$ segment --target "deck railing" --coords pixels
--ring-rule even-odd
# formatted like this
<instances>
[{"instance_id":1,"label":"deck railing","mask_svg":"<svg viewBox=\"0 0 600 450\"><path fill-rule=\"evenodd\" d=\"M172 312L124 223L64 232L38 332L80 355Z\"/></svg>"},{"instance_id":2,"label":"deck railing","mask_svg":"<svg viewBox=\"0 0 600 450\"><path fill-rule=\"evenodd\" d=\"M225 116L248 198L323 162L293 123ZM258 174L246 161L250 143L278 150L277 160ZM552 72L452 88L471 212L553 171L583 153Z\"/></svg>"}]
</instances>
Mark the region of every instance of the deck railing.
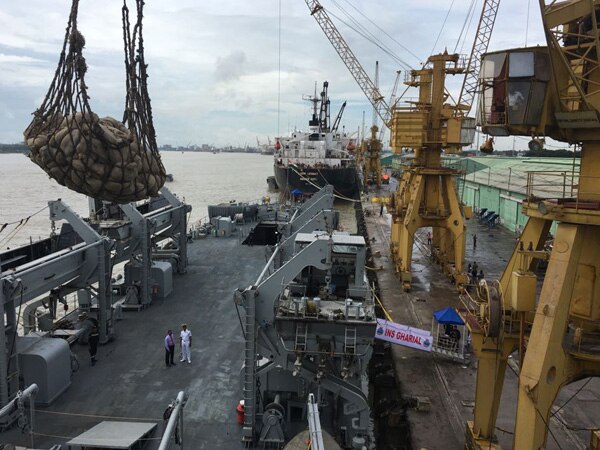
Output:
<instances>
[{"instance_id":1,"label":"deck railing","mask_svg":"<svg viewBox=\"0 0 600 450\"><path fill-rule=\"evenodd\" d=\"M531 171L527 173L526 197L529 201L545 199L559 200L563 199L576 197L578 193L579 181L579 173L574 171Z\"/></svg>"},{"instance_id":2,"label":"deck railing","mask_svg":"<svg viewBox=\"0 0 600 450\"><path fill-rule=\"evenodd\" d=\"M568 330L563 339L563 347L567 349L570 352L579 355L586 356L590 356L594 358L598 358L598 348L600 348L600 333L589 330L585 330L573 326L569 326Z\"/></svg>"},{"instance_id":3,"label":"deck railing","mask_svg":"<svg viewBox=\"0 0 600 450\"><path fill-rule=\"evenodd\" d=\"M577 210L583 209L588 210L596 210L600 209L600 194L596 191L586 190L581 188L581 182L585 181L584 185L600 185L600 176L581 176L578 172L572 171L534 171L527 173L526 200L531 203L538 202L543 200L569 208Z\"/></svg>"}]
</instances>

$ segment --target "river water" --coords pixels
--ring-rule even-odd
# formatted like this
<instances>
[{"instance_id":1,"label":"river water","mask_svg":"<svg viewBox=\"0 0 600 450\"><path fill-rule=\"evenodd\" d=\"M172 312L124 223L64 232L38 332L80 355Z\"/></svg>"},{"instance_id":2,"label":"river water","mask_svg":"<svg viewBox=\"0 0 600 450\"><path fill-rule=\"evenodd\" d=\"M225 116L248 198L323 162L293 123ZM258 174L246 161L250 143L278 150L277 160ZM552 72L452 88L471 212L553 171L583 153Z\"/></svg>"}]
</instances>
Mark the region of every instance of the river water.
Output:
<instances>
[{"instance_id":1,"label":"river water","mask_svg":"<svg viewBox=\"0 0 600 450\"><path fill-rule=\"evenodd\" d=\"M266 178L273 174L273 157L268 155L235 153L162 152L161 156L167 172L173 174L174 181L166 183L169 190L192 206L190 223L206 217L208 213L206 206L234 200L240 202L256 202L266 195L277 198L277 194L268 194L267 189ZM61 186L51 179L35 164L22 154L0 154L0 229L3 224L21 220L46 207L48 200L61 199L83 217L88 217L88 202L87 197ZM50 223L47 208L32 217L14 234L16 225L9 225L0 234L0 248L14 247L29 242L30 237L34 240L47 237L50 231Z\"/></svg>"},{"instance_id":2,"label":"river water","mask_svg":"<svg viewBox=\"0 0 600 450\"><path fill-rule=\"evenodd\" d=\"M190 224L208 216L208 206L224 202L259 202L263 196L269 196L275 201L279 195L267 192L266 178L273 174L273 157L269 155L233 153L162 152L161 156L167 172L173 174L174 181L166 184L170 191L192 206ZM86 196L67 189L49 178L39 167L22 154L0 154L0 229L4 223L11 223L31 216L25 225L10 224L0 234L0 249L10 248L43 238L49 237L50 229L47 205L48 200L61 199L82 217L88 217L88 200ZM341 216L340 221L346 231L356 232L353 204L349 202L336 201L336 206Z\"/></svg>"}]
</instances>

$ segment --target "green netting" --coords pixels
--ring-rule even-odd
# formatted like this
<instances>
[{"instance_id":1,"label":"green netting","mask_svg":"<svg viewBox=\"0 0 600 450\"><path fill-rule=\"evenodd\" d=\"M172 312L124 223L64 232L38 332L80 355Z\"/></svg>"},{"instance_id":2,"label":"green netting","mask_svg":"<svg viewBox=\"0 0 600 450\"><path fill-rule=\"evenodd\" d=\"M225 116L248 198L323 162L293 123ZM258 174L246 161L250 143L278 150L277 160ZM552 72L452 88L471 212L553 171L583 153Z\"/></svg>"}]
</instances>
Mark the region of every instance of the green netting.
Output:
<instances>
[{"instance_id":1,"label":"green netting","mask_svg":"<svg viewBox=\"0 0 600 450\"><path fill-rule=\"evenodd\" d=\"M103 200L123 203L139 200L156 195L165 181L165 172L157 147L147 86L147 67L144 60L142 29L143 0L136 0L137 20L132 29L129 19L129 11L125 1L122 9L126 75L126 104L122 122L110 117L99 118L91 109L84 77L88 67L82 52L86 41L77 28L78 0L73 0L62 51L54 78L42 105L33 114L33 120L24 133L25 140L31 151L30 158L60 184L78 192Z\"/></svg>"}]
</instances>

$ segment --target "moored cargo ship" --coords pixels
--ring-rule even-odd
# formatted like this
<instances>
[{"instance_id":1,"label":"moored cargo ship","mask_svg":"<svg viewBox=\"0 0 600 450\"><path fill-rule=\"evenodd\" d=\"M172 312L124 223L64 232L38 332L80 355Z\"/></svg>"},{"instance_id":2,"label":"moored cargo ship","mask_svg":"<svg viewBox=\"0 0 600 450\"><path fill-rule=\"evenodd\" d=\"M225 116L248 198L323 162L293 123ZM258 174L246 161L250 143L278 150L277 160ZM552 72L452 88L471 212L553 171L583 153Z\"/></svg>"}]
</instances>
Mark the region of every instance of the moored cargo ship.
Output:
<instances>
[{"instance_id":1,"label":"moored cargo ship","mask_svg":"<svg viewBox=\"0 0 600 450\"><path fill-rule=\"evenodd\" d=\"M312 118L309 122L309 131L293 131L288 137L278 138L276 145L276 151L274 159L274 172L278 186L283 190L305 193L314 193L324 186L329 184L334 186L335 193L342 196L353 197L358 191L358 182L355 158L353 153L355 146L353 138L343 131L338 131L339 124L345 107L345 102L331 125L330 120L330 101L328 97L328 82L324 82L322 91L319 97L316 95L305 98L313 103L313 111Z\"/></svg>"}]
</instances>

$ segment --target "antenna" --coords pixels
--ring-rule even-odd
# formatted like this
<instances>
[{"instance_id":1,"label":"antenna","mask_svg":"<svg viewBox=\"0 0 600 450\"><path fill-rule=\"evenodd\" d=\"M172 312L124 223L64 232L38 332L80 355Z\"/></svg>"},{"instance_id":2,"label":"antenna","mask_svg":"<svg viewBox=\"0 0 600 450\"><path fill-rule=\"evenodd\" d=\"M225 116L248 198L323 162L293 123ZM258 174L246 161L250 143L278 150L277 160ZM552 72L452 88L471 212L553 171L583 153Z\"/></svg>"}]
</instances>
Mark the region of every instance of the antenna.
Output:
<instances>
[{"instance_id":1,"label":"antenna","mask_svg":"<svg viewBox=\"0 0 600 450\"><path fill-rule=\"evenodd\" d=\"M365 112L363 109L362 116L362 126L361 137L363 141L365 138Z\"/></svg>"},{"instance_id":2,"label":"antenna","mask_svg":"<svg viewBox=\"0 0 600 450\"><path fill-rule=\"evenodd\" d=\"M379 91L379 63L380 62L376 61L374 83L376 91L374 93L374 97ZM372 119L372 124L373 126L377 126L377 119L378 113L377 109L374 104L373 106Z\"/></svg>"},{"instance_id":3,"label":"antenna","mask_svg":"<svg viewBox=\"0 0 600 450\"><path fill-rule=\"evenodd\" d=\"M318 105L321 99L317 95L317 82L315 82L315 88L314 95L303 95L301 99L311 102L313 105L313 111L312 120L309 121L309 127L319 127L319 116L317 115Z\"/></svg>"}]
</instances>

